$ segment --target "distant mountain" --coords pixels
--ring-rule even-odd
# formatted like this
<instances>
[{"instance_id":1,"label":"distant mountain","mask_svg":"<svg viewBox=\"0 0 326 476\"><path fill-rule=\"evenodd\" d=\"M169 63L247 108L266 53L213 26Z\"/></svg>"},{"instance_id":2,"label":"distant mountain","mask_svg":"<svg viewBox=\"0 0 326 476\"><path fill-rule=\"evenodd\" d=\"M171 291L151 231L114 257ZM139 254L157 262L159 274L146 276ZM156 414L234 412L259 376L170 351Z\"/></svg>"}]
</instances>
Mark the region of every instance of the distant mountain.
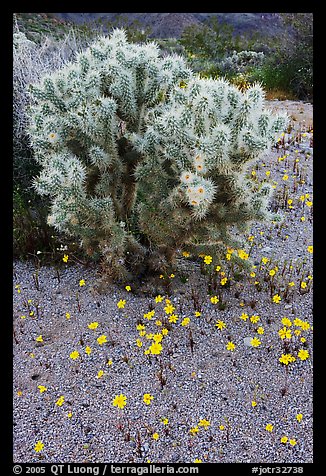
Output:
<instances>
[{"instance_id":1,"label":"distant mountain","mask_svg":"<svg viewBox=\"0 0 326 476\"><path fill-rule=\"evenodd\" d=\"M140 28L150 28L150 36L156 38L179 38L185 28L191 25L197 26L206 24L211 17L216 17L219 21L230 25L234 28L234 32L239 34L250 31L260 33L264 35L276 35L280 32L282 23L278 13L52 13L51 16L64 21L79 24L96 22L100 22L105 26L106 21L111 24L123 26L137 25Z\"/></svg>"},{"instance_id":2,"label":"distant mountain","mask_svg":"<svg viewBox=\"0 0 326 476\"><path fill-rule=\"evenodd\" d=\"M262 33L266 35L276 35L283 27L281 18L279 13L205 13L200 13L199 15L203 22L207 21L210 17L216 17L221 22L226 23L232 26L237 34L249 31Z\"/></svg>"}]
</instances>

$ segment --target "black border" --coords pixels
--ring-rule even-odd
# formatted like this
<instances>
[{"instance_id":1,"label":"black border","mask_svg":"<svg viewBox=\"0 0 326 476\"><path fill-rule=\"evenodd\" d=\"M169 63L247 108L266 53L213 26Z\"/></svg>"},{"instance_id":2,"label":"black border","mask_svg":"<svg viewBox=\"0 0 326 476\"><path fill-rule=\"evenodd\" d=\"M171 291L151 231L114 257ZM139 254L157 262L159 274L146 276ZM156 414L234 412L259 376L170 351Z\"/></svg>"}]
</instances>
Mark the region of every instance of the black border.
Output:
<instances>
[{"instance_id":1,"label":"black border","mask_svg":"<svg viewBox=\"0 0 326 476\"><path fill-rule=\"evenodd\" d=\"M321 267L323 252L320 241L322 234L323 217L326 213L322 208L320 192L324 178L321 165L322 155L321 136L323 124L322 119L321 82L325 51L322 43L326 40L321 35L322 22L324 17L321 2L308 2L301 4L287 5L283 2L276 2L269 5L259 2L248 5L242 5L235 9L234 13L246 7L246 12L259 9L278 11L283 13L294 11L298 13L308 11L314 13L314 134L315 138L314 153L314 227L313 231L314 245L314 387L314 463L304 465L304 474L320 474L319 468L323 462L322 445L323 428L322 419L324 412L322 393L322 368L320 359L322 355L323 336L320 324L325 318L323 314L323 303L321 299L322 283ZM12 176L12 69L12 17L14 12L28 9L28 12L36 10L43 10L46 6L42 3L35 5L29 4L23 6L13 2L3 18L7 20L2 26L1 31L6 36L2 42L2 54L5 58L5 64L2 69L2 74L5 78L5 85L1 95L2 106L1 110L6 112L8 116L2 115L6 129L2 128L2 138L7 139L7 151L2 150L3 159L2 164L2 177L3 183L1 187L2 197L2 251L1 256L5 258L1 267L4 277L1 288L3 301L8 301L8 314L1 316L8 328L5 339L2 339L2 355L5 359L2 375L6 388L2 393L5 397L5 410L2 406L2 434L3 438L0 450L0 462L5 464L9 471L4 470L3 474L12 474L12 457L13 453L12 434L13 392L11 319L12 303L12 260L13 256L12 247L12 180L8 179ZM289 466L285 464L260 464L224 463L217 468L218 463L206 463L199 466L199 473L216 469L219 475L228 474L236 467L236 474L251 474L251 468L255 466L268 467ZM68 9L67 3L56 2L50 6L59 9ZM214 8L200 4L199 8L209 12ZM145 11L158 6L153 4L149 7L143 7ZM79 12L80 8L69 6L72 11ZM129 10L136 6L119 5ZM173 9L164 3L162 7ZM190 5L174 5L182 8ZM50 468L51 464L47 463L43 465ZM234 8L236 4L230 4L229 7ZM46 474L53 474L47 469ZM216 5L216 10L222 5ZM73 462L73 466L80 466ZM193 13L191 10L184 13ZM292 466L301 466L299 463ZM175 466L188 466L184 464ZM99 6L95 10L103 8ZM137 5L140 11L141 6Z\"/></svg>"}]
</instances>

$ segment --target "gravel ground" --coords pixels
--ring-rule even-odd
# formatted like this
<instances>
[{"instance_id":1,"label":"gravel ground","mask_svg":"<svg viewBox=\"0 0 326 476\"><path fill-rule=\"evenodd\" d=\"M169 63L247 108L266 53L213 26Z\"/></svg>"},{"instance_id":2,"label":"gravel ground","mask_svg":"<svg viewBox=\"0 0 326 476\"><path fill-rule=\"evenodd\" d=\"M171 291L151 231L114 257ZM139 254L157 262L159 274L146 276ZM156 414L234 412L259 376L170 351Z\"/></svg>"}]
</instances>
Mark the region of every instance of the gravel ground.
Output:
<instances>
[{"instance_id":1,"label":"gravel ground","mask_svg":"<svg viewBox=\"0 0 326 476\"><path fill-rule=\"evenodd\" d=\"M281 223L253 224L246 247L255 266L254 275L234 278L226 262L204 265L180 255L179 267L171 281L171 293L167 297L162 278L154 288L144 285L142 292L122 289L113 284L100 294L96 285L96 270L68 262L60 272L60 282L54 268L43 266L38 271L38 290L33 277L37 271L32 263L15 262L13 275L14 333L14 462L116 462L191 463L197 459L206 462L295 463L313 462L312 431L313 352L312 333L312 254L306 250L312 243L312 163L311 132L299 141L286 146L287 156L283 161L284 150L275 150L255 169L257 181L265 179L275 185L275 196L270 207L284 215ZM293 119L294 131L285 137L288 142L312 123L312 105L305 103L273 102L273 106L295 109L299 119ZM200 269L214 268L217 264L226 272L230 286L220 286L220 303L213 304L208 293L207 277ZM136 325L142 323L148 335L160 333L163 327L169 331L162 340L162 352L158 355L143 354L154 340L140 335ZM283 317L291 319L291 338L283 341L277 332L284 327ZM179 320L171 324L165 311L166 297L170 299ZM122 410L112 405L114 397L121 394L127 396L127 404ZM287 366L279 362L280 355L290 353L297 359ZM242 313L259 316L258 322L240 319ZM300 349L308 350L309 357L302 361L298 355ZM262 343L256 348L247 343L255 336ZM149 405L144 404L143 397L147 393L154 396ZM101 335L107 335L107 342L101 345L96 340ZM153 308L156 313L150 321L144 317ZM38 440L45 445L40 452L34 450ZM276 304L271 297L278 292L282 300ZM220 331L216 326L217 319L227 326ZM122 299L126 300L125 307L120 309L116 305ZM236 345L233 351L225 348L230 341ZM187 326L180 324L186 316L191 319ZM91 322L99 322L96 330L88 327ZM159 293L165 298L162 302L154 302ZM79 355L74 361L69 355L78 350ZM277 270L273 278L268 272L276 266ZM65 399L60 407L56 402L62 395ZM289 437L287 443L280 442L283 436ZM307 284L306 288L299 287L302 280ZM91 354L84 353L87 346L91 348ZM265 429L268 424L272 425L272 432ZM261 326L264 330L263 335L257 332ZM202 314L195 316L197 306ZM270 259L265 265L261 258ZM143 343L137 347L137 338ZM83 278L85 286L78 284Z\"/></svg>"}]
</instances>

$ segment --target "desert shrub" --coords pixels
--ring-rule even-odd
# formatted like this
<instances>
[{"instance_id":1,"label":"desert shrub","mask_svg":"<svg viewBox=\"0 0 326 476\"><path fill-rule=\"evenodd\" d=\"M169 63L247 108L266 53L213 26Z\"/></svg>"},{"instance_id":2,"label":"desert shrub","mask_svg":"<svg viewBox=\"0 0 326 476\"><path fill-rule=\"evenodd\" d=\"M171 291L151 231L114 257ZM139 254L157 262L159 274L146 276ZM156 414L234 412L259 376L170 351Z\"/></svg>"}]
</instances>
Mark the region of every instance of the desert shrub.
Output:
<instances>
[{"instance_id":1,"label":"desert shrub","mask_svg":"<svg viewBox=\"0 0 326 476\"><path fill-rule=\"evenodd\" d=\"M233 51L239 49L239 36L234 34L234 30L232 26L224 23L219 22L216 18L212 18L204 25L191 25L185 28L179 41L186 51L189 56L204 59L215 60L219 60Z\"/></svg>"},{"instance_id":2,"label":"desert shrub","mask_svg":"<svg viewBox=\"0 0 326 476\"><path fill-rule=\"evenodd\" d=\"M221 22L217 18L211 17L205 25L191 26L185 28L179 42L182 46L186 54L189 64L193 71L200 72L208 76L213 77L219 75L225 75L227 71L222 71L223 67L222 62L233 55L243 51L261 49L261 44L258 35L235 34L234 29L231 25Z\"/></svg>"},{"instance_id":3,"label":"desert shrub","mask_svg":"<svg viewBox=\"0 0 326 476\"><path fill-rule=\"evenodd\" d=\"M47 221L58 230L77 237L90 256L101 256L112 276L119 279L129 279L140 273L167 269L174 264L177 251L184 246L196 252L204 250L213 255L218 254L222 243L234 246L239 243L229 231L234 224L242 232L249 222L268 218L267 204L271 189L266 183L259 188L246 175L248 164L270 149L277 135L286 125L287 119L285 114L274 115L264 108L264 93L257 84L243 93L223 80L201 79L192 73L179 55L161 56L156 43L136 44L129 43L123 30L115 30L110 37L103 37L77 56L76 61L48 76L30 88L35 103L30 112L31 122L29 130L36 159L42 170L33 183L38 193L51 198L51 210Z\"/></svg>"},{"instance_id":4,"label":"desert shrub","mask_svg":"<svg viewBox=\"0 0 326 476\"><path fill-rule=\"evenodd\" d=\"M40 165L34 160L34 153L30 143L30 138L26 130L28 123L27 112L32 103L32 98L28 92L29 85L40 80L44 74L54 71L66 64L73 57L77 51L82 49L83 43L74 35L73 31L66 33L61 40L55 40L50 37L45 36L37 43L29 39L16 25L14 30L13 41L13 180L15 193L13 201L14 219L14 256L24 257L31 253L34 245L40 250L46 248L49 244L48 236L51 232L46 221L49 205L48 197L40 197L31 185L33 177L37 175L41 169Z\"/></svg>"},{"instance_id":5,"label":"desert shrub","mask_svg":"<svg viewBox=\"0 0 326 476\"><path fill-rule=\"evenodd\" d=\"M283 19L283 35L279 35L278 38L273 39L273 43L270 47L271 51L263 65L253 73L253 79L261 82L266 89L277 89L289 91L294 97L304 100L312 100L313 96L313 17L312 13L287 13L281 15Z\"/></svg>"},{"instance_id":6,"label":"desert shrub","mask_svg":"<svg viewBox=\"0 0 326 476\"><path fill-rule=\"evenodd\" d=\"M263 86L267 90L272 91L274 90L287 91L289 94L292 89L293 73L293 65L289 64L276 62L274 55L266 60L265 64L258 68L252 71L252 77L254 81L259 81Z\"/></svg>"},{"instance_id":7,"label":"desert shrub","mask_svg":"<svg viewBox=\"0 0 326 476\"><path fill-rule=\"evenodd\" d=\"M159 47L162 54L175 54L183 56L186 56L186 52L185 49L176 38L159 38L159 39L155 39L156 42Z\"/></svg>"},{"instance_id":8,"label":"desert shrub","mask_svg":"<svg viewBox=\"0 0 326 476\"><path fill-rule=\"evenodd\" d=\"M294 59L288 61L276 61L274 57L265 63L262 67L252 71L250 78L251 81L259 81L266 90L276 90L288 92L288 97L299 100L313 100L313 91L312 70L309 68L305 68L298 62Z\"/></svg>"},{"instance_id":9,"label":"desert shrub","mask_svg":"<svg viewBox=\"0 0 326 476\"><path fill-rule=\"evenodd\" d=\"M202 76L214 78L222 77L228 80L242 90L247 88L251 84L255 84L256 80L252 78L252 72L254 71L264 63L265 57L264 53L260 52L243 50L238 52L234 51L230 56L226 56L219 60L214 62L207 60L198 60L194 62L196 68Z\"/></svg>"},{"instance_id":10,"label":"desert shrub","mask_svg":"<svg viewBox=\"0 0 326 476\"><path fill-rule=\"evenodd\" d=\"M280 13L280 22L275 29L276 34L268 35L257 34L252 36L244 35L235 35L232 27L220 23L215 19L205 26L191 27L186 28L180 40L187 54L190 67L196 72L200 72L210 77L223 76L236 81L238 75L245 75L247 82L251 83L260 82L265 89L288 92L289 96L305 100L312 100L313 94L313 17L312 13ZM251 51L264 54L264 59L257 64L248 64L248 69L236 72L232 61L233 51L237 57L241 51Z\"/></svg>"},{"instance_id":11,"label":"desert shrub","mask_svg":"<svg viewBox=\"0 0 326 476\"><path fill-rule=\"evenodd\" d=\"M243 50L239 52L233 51L232 55L226 57L221 60L218 66L222 74L228 77L237 76L235 75L246 73L250 73L251 69L259 67L263 63L265 56L263 52L260 52Z\"/></svg>"}]
</instances>

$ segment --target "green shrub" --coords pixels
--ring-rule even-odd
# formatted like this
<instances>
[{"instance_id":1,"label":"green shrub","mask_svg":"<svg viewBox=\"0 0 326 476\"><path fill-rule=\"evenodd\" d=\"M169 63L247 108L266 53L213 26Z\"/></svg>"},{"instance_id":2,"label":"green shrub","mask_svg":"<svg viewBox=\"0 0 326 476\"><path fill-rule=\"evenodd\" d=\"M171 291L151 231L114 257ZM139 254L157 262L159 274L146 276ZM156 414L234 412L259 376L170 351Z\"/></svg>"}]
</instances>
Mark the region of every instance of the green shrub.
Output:
<instances>
[{"instance_id":1,"label":"green shrub","mask_svg":"<svg viewBox=\"0 0 326 476\"><path fill-rule=\"evenodd\" d=\"M278 90L288 92L290 97L305 100L312 100L313 96L313 17L312 13L281 13L282 27L277 28L277 35L269 36L263 34L248 36L235 35L232 27L220 23L215 18L207 26L189 27L185 30L180 41L188 56L189 65L193 70L210 77L221 76L236 82L239 74L245 76L250 85L257 81L261 82L264 88L268 90ZM264 59L260 65L251 63L242 65L245 67L237 71L238 56L244 55L246 50L253 50L253 54L264 53ZM237 61L231 60L234 54Z\"/></svg>"},{"instance_id":2,"label":"green shrub","mask_svg":"<svg viewBox=\"0 0 326 476\"><path fill-rule=\"evenodd\" d=\"M213 61L217 61L230 54L235 50L237 51L242 48L240 45L240 37L234 34L234 30L232 26L224 23L219 22L217 18L211 17L206 25L199 25L197 26L191 25L185 28L179 41L189 56ZM246 40L242 39L243 43ZM247 44L250 44L249 39Z\"/></svg>"},{"instance_id":3,"label":"green shrub","mask_svg":"<svg viewBox=\"0 0 326 476\"><path fill-rule=\"evenodd\" d=\"M282 14L284 29L284 33L277 38L273 39L273 44L270 45L270 52L266 62L252 74L253 80L259 80L266 89L276 89L285 90L292 94L296 98L304 100L312 100L313 96L313 22L312 13L287 13Z\"/></svg>"}]
</instances>

